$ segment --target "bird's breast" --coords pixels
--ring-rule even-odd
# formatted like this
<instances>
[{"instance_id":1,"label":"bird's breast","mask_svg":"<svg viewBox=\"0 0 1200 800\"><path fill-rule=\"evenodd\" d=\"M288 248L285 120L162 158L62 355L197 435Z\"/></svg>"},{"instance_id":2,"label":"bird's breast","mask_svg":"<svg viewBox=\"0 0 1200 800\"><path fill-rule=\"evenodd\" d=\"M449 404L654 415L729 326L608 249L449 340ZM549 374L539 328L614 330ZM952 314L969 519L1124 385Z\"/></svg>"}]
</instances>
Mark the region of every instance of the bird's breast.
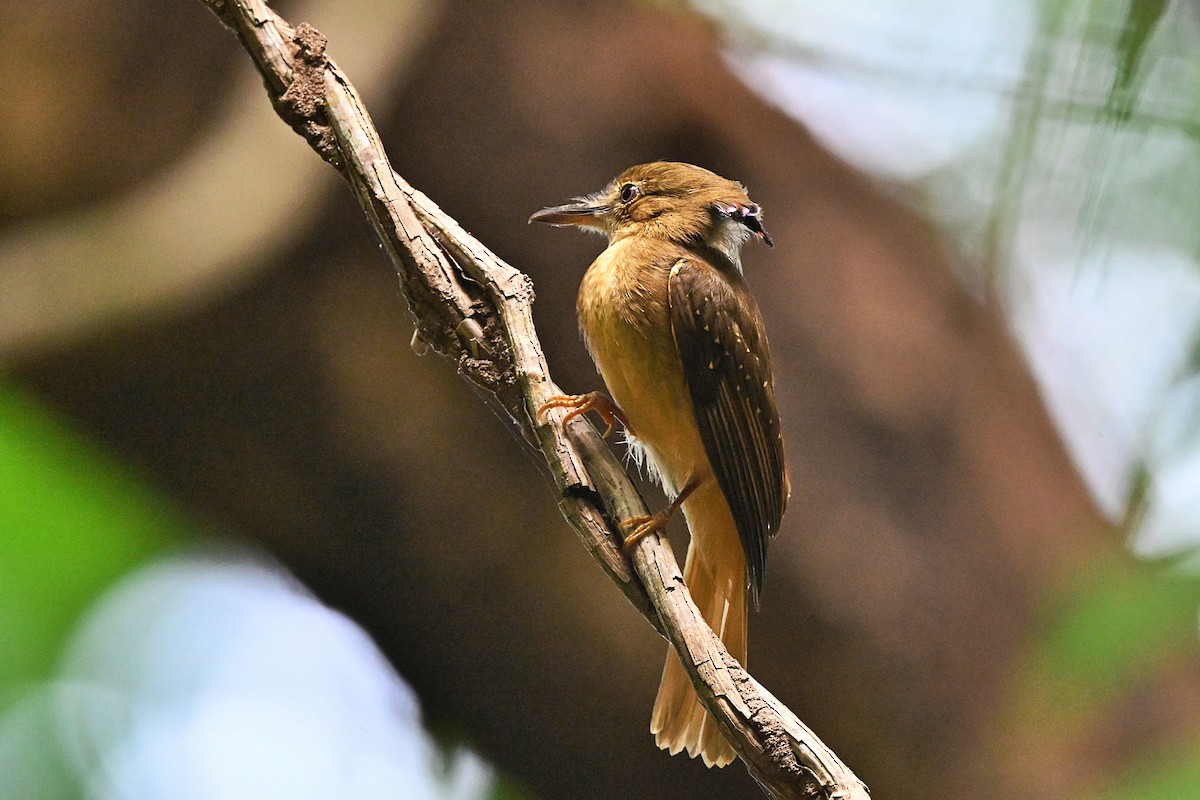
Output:
<instances>
[{"instance_id":1,"label":"bird's breast","mask_svg":"<svg viewBox=\"0 0 1200 800\"><path fill-rule=\"evenodd\" d=\"M643 447L651 467L660 475L667 490L675 493L693 477L708 473L708 463L694 418L691 401L671 327L667 287L671 259L656 258L654 253L640 252L635 243L616 242L597 258L582 280L577 304L581 332L609 392L628 418L638 445Z\"/></svg>"}]
</instances>

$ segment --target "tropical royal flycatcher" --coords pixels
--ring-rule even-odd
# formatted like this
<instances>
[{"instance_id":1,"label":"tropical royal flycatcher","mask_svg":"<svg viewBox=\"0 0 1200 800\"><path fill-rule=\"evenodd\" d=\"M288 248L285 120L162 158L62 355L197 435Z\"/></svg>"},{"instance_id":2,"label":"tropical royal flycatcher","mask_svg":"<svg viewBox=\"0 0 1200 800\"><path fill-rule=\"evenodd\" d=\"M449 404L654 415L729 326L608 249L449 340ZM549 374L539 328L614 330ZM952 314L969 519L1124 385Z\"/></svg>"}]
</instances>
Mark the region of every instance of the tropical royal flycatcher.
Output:
<instances>
[{"instance_id":1,"label":"tropical royal flycatcher","mask_svg":"<svg viewBox=\"0 0 1200 800\"><path fill-rule=\"evenodd\" d=\"M605 234L610 243L583 276L577 302L580 330L612 398L599 393L554 397L540 409L569 408L562 424L587 411L597 411L612 429L614 418L624 424L630 442L674 501L657 515L622 522L627 549L646 534L663 532L672 514L681 507L691 536L683 579L705 619L740 663L746 664L747 590L757 608L769 541L777 531L790 493L763 320L742 274L740 246L752 235L773 246L762 224L762 213L740 184L685 163L657 162L631 167L597 193L534 213L530 222L578 226ZM651 721L657 744L674 755L684 749L710 766L726 766L736 755L702 705L676 656L669 651Z\"/></svg>"}]
</instances>

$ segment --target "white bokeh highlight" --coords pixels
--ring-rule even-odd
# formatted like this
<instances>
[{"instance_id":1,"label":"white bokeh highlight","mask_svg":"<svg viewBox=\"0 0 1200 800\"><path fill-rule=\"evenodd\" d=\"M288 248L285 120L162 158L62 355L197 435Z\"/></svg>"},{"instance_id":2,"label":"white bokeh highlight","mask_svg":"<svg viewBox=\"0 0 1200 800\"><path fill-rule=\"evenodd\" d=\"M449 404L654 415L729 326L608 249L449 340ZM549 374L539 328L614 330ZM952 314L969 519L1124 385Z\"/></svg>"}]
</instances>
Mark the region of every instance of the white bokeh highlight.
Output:
<instances>
[{"instance_id":1,"label":"white bokeh highlight","mask_svg":"<svg viewBox=\"0 0 1200 800\"><path fill-rule=\"evenodd\" d=\"M1046 400L1080 468L1105 513L1117 520L1124 512L1135 468L1148 455L1150 442L1167 419L1162 399L1176 380L1200 320L1200 269L1190 257L1178 251L1140 252L1095 254L1093 262L1062 261L1048 264L1038 259L1036 266L1010 272L1013 296L1011 322L1043 388Z\"/></svg>"},{"instance_id":2,"label":"white bokeh highlight","mask_svg":"<svg viewBox=\"0 0 1200 800\"><path fill-rule=\"evenodd\" d=\"M493 782L489 769L464 751L446 760L421 729L418 703L361 629L341 615L325 607L276 570L246 558L178 558L143 569L112 589L88 615L67 654L62 680L54 685L54 716L70 762L80 776L87 797L99 800L316 800L320 798L410 798L414 800L467 800L488 796Z\"/></svg>"},{"instance_id":3,"label":"white bokeh highlight","mask_svg":"<svg viewBox=\"0 0 1200 800\"><path fill-rule=\"evenodd\" d=\"M1010 101L1020 81L1028 50L1036 32L1034 4L996 0L911 0L897 3L880 0L834 3L817 0L696 0L693 5L743 33L744 45L731 47L729 58L733 69L747 85L791 116L803 122L826 147L849 162L882 178L912 180L951 163L982 139L996 135L1007 124Z\"/></svg>"}]
</instances>

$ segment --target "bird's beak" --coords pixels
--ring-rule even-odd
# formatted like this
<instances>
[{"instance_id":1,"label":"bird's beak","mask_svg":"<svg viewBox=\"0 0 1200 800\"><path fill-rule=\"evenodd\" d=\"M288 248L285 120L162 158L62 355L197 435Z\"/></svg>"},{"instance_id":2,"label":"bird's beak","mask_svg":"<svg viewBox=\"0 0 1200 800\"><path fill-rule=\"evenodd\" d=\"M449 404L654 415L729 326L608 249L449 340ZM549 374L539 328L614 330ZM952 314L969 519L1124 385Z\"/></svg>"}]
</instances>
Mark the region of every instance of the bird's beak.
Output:
<instances>
[{"instance_id":1,"label":"bird's beak","mask_svg":"<svg viewBox=\"0 0 1200 800\"><path fill-rule=\"evenodd\" d=\"M598 224L597 219L608 212L610 208L606 205L601 204L592 198L575 198L572 202L563 205L545 208L533 214L528 221L560 226L579 225L594 227Z\"/></svg>"},{"instance_id":2,"label":"bird's beak","mask_svg":"<svg viewBox=\"0 0 1200 800\"><path fill-rule=\"evenodd\" d=\"M773 239L766 230L762 226L761 222L754 218L754 223L745 223L751 230L753 234L759 238L769 247L774 248Z\"/></svg>"}]
</instances>

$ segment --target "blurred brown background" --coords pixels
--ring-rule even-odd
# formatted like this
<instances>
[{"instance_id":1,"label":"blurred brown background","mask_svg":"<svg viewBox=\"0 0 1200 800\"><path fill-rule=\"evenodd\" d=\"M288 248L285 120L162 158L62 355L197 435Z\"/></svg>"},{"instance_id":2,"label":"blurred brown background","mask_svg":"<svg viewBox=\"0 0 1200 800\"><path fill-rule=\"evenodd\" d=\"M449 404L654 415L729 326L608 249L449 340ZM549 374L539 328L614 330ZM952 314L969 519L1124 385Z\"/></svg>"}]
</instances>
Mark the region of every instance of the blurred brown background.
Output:
<instances>
[{"instance_id":1,"label":"blurred brown background","mask_svg":"<svg viewBox=\"0 0 1200 800\"><path fill-rule=\"evenodd\" d=\"M587 558L557 514L553 492L518 444L442 361L410 350L411 325L392 272L345 188L270 114L244 53L199 2L78 0L1 13L0 73L18 117L0 144L0 219L11 237L43 237L5 261L9 308L48 307L4 334L8 371L136 465L222 535L261 543L327 602L363 624L418 693L432 728L468 742L538 798L708 798L755 795L757 788L738 765L718 773L656 751L646 726L665 648ZM756 98L721 62L719 31L680 8L622 4L446 1L413 11L362 51L335 31L349 14L371 29L371 6L279 4L282 15L331 34L330 54L363 86L397 170L503 257L533 276L539 327L556 382L574 391L600 386L575 332L574 291L601 240L525 225L533 210L597 188L628 164L661 158L693 162L743 182L765 210L776 249L749 248L744 260L771 334L794 496L771 556L762 612L752 620L750 670L840 754L880 798L1058 796L1200 724L1196 671L1171 665L1077 724L1045 716L1040 688L1023 683L1042 608L1078 571L1122 558L1120 536L1101 519L1051 426L1034 383L1000 319L958 285L939 235L889 193L823 151L802 128ZM286 143L279 163L241 163L224 175L187 160L226 141L251 102ZM140 209L184 230L179 249L146 247L120 223ZM270 205L270 230L228 231L230 209ZM204 205L177 189L192 180L211 188ZM271 183L291 168L309 170L300 185ZM46 274L36 258L71 252ZM184 276L164 288L138 274Z\"/></svg>"}]
</instances>

